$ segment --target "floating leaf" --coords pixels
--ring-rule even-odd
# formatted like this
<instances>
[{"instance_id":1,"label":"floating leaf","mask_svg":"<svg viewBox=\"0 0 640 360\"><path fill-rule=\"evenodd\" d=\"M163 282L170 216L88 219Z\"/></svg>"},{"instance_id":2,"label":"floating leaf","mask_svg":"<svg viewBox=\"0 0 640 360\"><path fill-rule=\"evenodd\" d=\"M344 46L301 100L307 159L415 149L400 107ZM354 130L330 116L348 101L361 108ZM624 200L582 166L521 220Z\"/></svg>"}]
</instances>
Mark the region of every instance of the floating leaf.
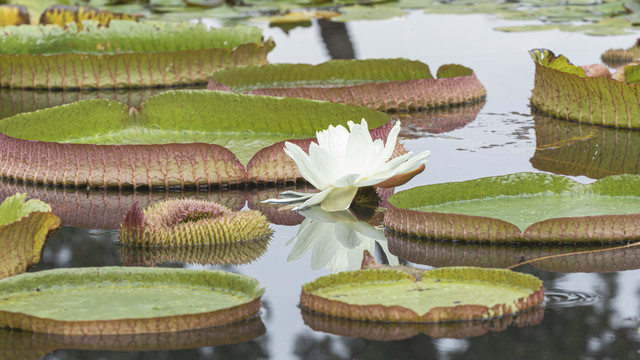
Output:
<instances>
[{"instance_id":1,"label":"floating leaf","mask_svg":"<svg viewBox=\"0 0 640 360\"><path fill-rule=\"evenodd\" d=\"M505 270L462 267L452 267L431 270L424 272L420 280L401 271L374 269L346 272L325 276L303 285L300 304L302 308L334 317L381 322L437 322L482 320L509 315L539 306L544 299L542 282L533 276Z\"/></svg>"},{"instance_id":2,"label":"floating leaf","mask_svg":"<svg viewBox=\"0 0 640 360\"><path fill-rule=\"evenodd\" d=\"M604 242L631 241L640 239L640 213L638 209L640 202L640 175L620 175L607 177L592 184L580 184L566 177L548 174L517 173L509 175L484 178L474 180L423 186L396 193L390 198L385 217L385 226L396 231L428 238L474 241L509 242L529 241L536 242Z\"/></svg>"},{"instance_id":3,"label":"floating leaf","mask_svg":"<svg viewBox=\"0 0 640 360\"><path fill-rule=\"evenodd\" d=\"M631 270L640 268L640 246L628 247L586 244L557 246L557 244L545 244L513 245L454 242L437 240L419 239L395 233L387 233L389 252L397 256L413 263L437 267L454 266L471 266L493 268L512 268L524 261L531 261L532 266L556 272L595 272L599 273Z\"/></svg>"},{"instance_id":4,"label":"floating leaf","mask_svg":"<svg viewBox=\"0 0 640 360\"><path fill-rule=\"evenodd\" d=\"M121 20L138 21L141 15L132 15L121 13L116 13L105 10L98 10L98 9L86 6L73 6L57 4L49 7L42 13L39 23L42 25L49 24L53 24L64 27L69 23L73 22L77 24L79 30L83 29L82 21L89 20L97 21L102 26L109 26L110 20Z\"/></svg>"},{"instance_id":5,"label":"floating leaf","mask_svg":"<svg viewBox=\"0 0 640 360\"><path fill-rule=\"evenodd\" d=\"M381 20L396 17L401 17L405 15L404 11L395 7L379 5L370 6L356 5L351 6L345 6L340 8L341 15L332 19L335 21L344 22L362 20Z\"/></svg>"},{"instance_id":6,"label":"floating leaf","mask_svg":"<svg viewBox=\"0 0 640 360\"><path fill-rule=\"evenodd\" d=\"M554 30L558 29L558 25L548 24L541 25L527 25L517 26L503 27L499 27L493 28L496 30L506 32L522 32L539 31Z\"/></svg>"},{"instance_id":7,"label":"floating leaf","mask_svg":"<svg viewBox=\"0 0 640 360\"><path fill-rule=\"evenodd\" d=\"M167 91L142 103L139 112L115 101L89 100L26 114L20 114L0 122L0 151L7 155L0 158L0 175L12 179L41 184L51 184L80 187L128 188L145 187L192 187L254 183L294 182L302 178L293 161L282 152L284 139L314 137L316 131L364 117L372 128L388 123L388 115L365 108L299 99L244 95L210 91ZM373 134L374 138L385 138L391 128L391 123ZM248 163L246 172L238 157Z\"/></svg>"},{"instance_id":8,"label":"floating leaf","mask_svg":"<svg viewBox=\"0 0 640 360\"><path fill-rule=\"evenodd\" d=\"M264 291L255 279L237 274L213 270L192 270L165 268L138 268L105 267L101 268L85 268L59 269L23 274L0 280L0 326L32 331L69 335L114 335L171 332L206 328L234 323L254 316L260 310L260 297Z\"/></svg>"},{"instance_id":9,"label":"floating leaf","mask_svg":"<svg viewBox=\"0 0 640 360\"><path fill-rule=\"evenodd\" d=\"M25 6L17 4L0 4L0 26L19 25L30 24L30 19L28 11Z\"/></svg>"},{"instance_id":10,"label":"floating leaf","mask_svg":"<svg viewBox=\"0 0 640 360\"><path fill-rule=\"evenodd\" d=\"M359 321L331 317L301 309L302 317L306 325L315 331L320 331L336 335L379 341L396 341L410 338L420 334L424 334L433 338L454 338L458 339L481 336L491 332L498 332L506 330L510 326L516 325L518 328L537 325L542 322L544 315L544 310L541 306L521 313L516 316L509 316L494 318L484 321L445 322L437 323L394 323Z\"/></svg>"},{"instance_id":11,"label":"floating leaf","mask_svg":"<svg viewBox=\"0 0 640 360\"><path fill-rule=\"evenodd\" d=\"M101 99L114 100L122 103L130 107L139 107L142 102L155 95L170 90L169 88L115 89L89 90L80 91L70 90L30 90L6 88L0 88L0 119L12 116L21 113L33 111L76 102L88 99Z\"/></svg>"},{"instance_id":12,"label":"floating leaf","mask_svg":"<svg viewBox=\"0 0 640 360\"><path fill-rule=\"evenodd\" d=\"M530 100L532 105L536 110L548 115L563 119L598 125L628 128L640 128L640 106L637 102L639 90L638 85L631 85L603 76L587 77L582 68L571 64L564 55L557 56L548 50L537 49L529 51L536 65L534 88Z\"/></svg>"},{"instance_id":13,"label":"floating leaf","mask_svg":"<svg viewBox=\"0 0 640 360\"><path fill-rule=\"evenodd\" d=\"M135 203L126 215L121 227L119 239L121 243L137 247L166 246L203 246L225 244L261 239L267 241L272 233L267 218L259 212L254 210L234 212L214 202L183 199L185 200L169 200L156 203L143 211Z\"/></svg>"},{"instance_id":14,"label":"floating leaf","mask_svg":"<svg viewBox=\"0 0 640 360\"><path fill-rule=\"evenodd\" d=\"M34 199L26 201L26 194L17 193L4 199L0 205L0 278L11 276L26 271L29 267L38 262L47 237L57 230L60 226L60 219L54 215L50 213L51 209L49 205L39 200Z\"/></svg>"},{"instance_id":15,"label":"floating leaf","mask_svg":"<svg viewBox=\"0 0 640 360\"><path fill-rule=\"evenodd\" d=\"M427 64L405 59L369 59L367 60L332 60L319 65L295 64L272 64L261 66L251 66L214 72L208 85L208 89L250 93L264 95L308 98L370 107L380 110L400 110L441 107L477 101L485 97L486 91L471 69L458 65L444 65L438 79L434 79Z\"/></svg>"},{"instance_id":16,"label":"floating leaf","mask_svg":"<svg viewBox=\"0 0 640 360\"><path fill-rule=\"evenodd\" d=\"M203 24L141 23L129 21L112 20L109 27L98 27L96 21L85 21L83 30L78 31L74 23L68 24L66 30L54 25L7 27L3 29L4 36L0 37L0 87L28 88L85 89L147 87L196 84L206 81L213 70L226 67L266 63L266 54L274 48L273 40L262 41L262 35L259 29L247 27L208 29Z\"/></svg>"},{"instance_id":17,"label":"floating leaf","mask_svg":"<svg viewBox=\"0 0 640 360\"><path fill-rule=\"evenodd\" d=\"M536 140L536 147L534 155L530 160L533 167L541 171L573 176L586 176L593 179L599 179L609 175L628 174L640 174L640 132L626 129L617 129L581 124L572 123L544 116L536 115L534 117Z\"/></svg>"},{"instance_id":18,"label":"floating leaf","mask_svg":"<svg viewBox=\"0 0 640 360\"><path fill-rule=\"evenodd\" d=\"M87 350L134 351L153 351L187 349L209 346L216 346L232 344L249 341L265 334L266 329L260 317L255 317L245 321L223 326L194 330L144 334L112 335L66 335L43 333L36 333L25 331L6 329L0 329L0 351L6 358L17 359L38 359L55 350Z\"/></svg>"}]
</instances>

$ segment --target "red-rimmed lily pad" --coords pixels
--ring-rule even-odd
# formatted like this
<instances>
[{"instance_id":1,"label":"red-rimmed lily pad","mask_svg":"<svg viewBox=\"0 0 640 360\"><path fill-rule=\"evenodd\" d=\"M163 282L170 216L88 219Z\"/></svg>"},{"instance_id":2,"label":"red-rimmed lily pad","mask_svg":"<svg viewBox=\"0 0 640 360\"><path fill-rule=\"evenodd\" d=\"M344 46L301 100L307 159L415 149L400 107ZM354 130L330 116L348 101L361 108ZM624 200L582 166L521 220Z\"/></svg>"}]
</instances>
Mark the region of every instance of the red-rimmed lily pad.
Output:
<instances>
[{"instance_id":1,"label":"red-rimmed lily pad","mask_svg":"<svg viewBox=\"0 0 640 360\"><path fill-rule=\"evenodd\" d=\"M396 193L390 198L385 217L385 226L397 232L435 239L498 242L515 242L524 241L561 243L634 241L640 239L640 175L619 175L607 177L590 184L581 184L563 176L537 173L517 173L509 175L484 178L466 181L422 186Z\"/></svg>"},{"instance_id":2,"label":"red-rimmed lily pad","mask_svg":"<svg viewBox=\"0 0 640 360\"><path fill-rule=\"evenodd\" d=\"M6 358L27 360L31 359L36 360L55 350L99 350L122 351L153 351L187 349L209 346L218 346L250 341L265 334L266 329L260 317L255 317L248 320L223 326L194 330L145 334L109 335L66 335L42 333L8 329L0 329L0 352Z\"/></svg>"},{"instance_id":3,"label":"red-rimmed lily pad","mask_svg":"<svg viewBox=\"0 0 640 360\"><path fill-rule=\"evenodd\" d=\"M401 271L388 269L373 269L345 272L322 277L303 285L301 297L301 306L305 309L334 317L381 322L437 322L483 320L514 314L539 306L544 298L542 281L533 276L500 269L488 269L465 267L450 267L425 271L420 279Z\"/></svg>"},{"instance_id":4,"label":"red-rimmed lily pad","mask_svg":"<svg viewBox=\"0 0 640 360\"><path fill-rule=\"evenodd\" d=\"M640 246L625 246L618 244L569 244L561 246L554 244L544 244L538 243L513 245L458 242L422 239L389 232L387 235L389 250L392 254L413 263L427 265L435 267L458 266L469 266L493 268L513 268L524 261L531 261L530 265L550 271L569 273L577 272L590 273L600 273L631 270L640 268Z\"/></svg>"},{"instance_id":5,"label":"red-rimmed lily pad","mask_svg":"<svg viewBox=\"0 0 640 360\"><path fill-rule=\"evenodd\" d=\"M640 95L640 85L627 83L633 78L637 78L639 67L627 67L626 72L627 82L619 81L607 76L589 76L584 68L571 64L567 58L561 55L557 56L551 51L544 49L536 49L530 51L536 67L534 88L530 100L533 107L541 113L562 119L597 125L635 129L640 128L640 106L637 99Z\"/></svg>"},{"instance_id":6,"label":"red-rimmed lily pad","mask_svg":"<svg viewBox=\"0 0 640 360\"><path fill-rule=\"evenodd\" d=\"M303 320L311 329L337 335L379 341L394 341L406 339L422 334L435 338L465 338L481 336L491 332L498 332L506 330L510 326L522 327L538 325L542 322L544 315L544 308L539 307L520 313L515 316L508 316L490 319L485 321L446 322L440 323L394 323L358 321L340 318L330 317L305 310L301 311Z\"/></svg>"},{"instance_id":7,"label":"red-rimmed lily pad","mask_svg":"<svg viewBox=\"0 0 640 360\"><path fill-rule=\"evenodd\" d=\"M303 179L293 161L283 153L284 140L297 139L303 148L308 147L317 131L325 129L330 125L345 124L349 121L366 118L371 129L380 127L371 133L374 138L386 138L391 128L388 115L368 108L301 99L268 97L202 90L168 91L144 101L139 110L114 101L102 100L90 100L15 116L0 122L0 152L7 155L0 158L0 176L25 182L80 187L123 188L152 187L173 188L244 185L260 183L293 182Z\"/></svg>"},{"instance_id":8,"label":"red-rimmed lily pad","mask_svg":"<svg viewBox=\"0 0 640 360\"><path fill-rule=\"evenodd\" d=\"M47 238L60 227L60 219L52 213L49 205L39 200L33 199L26 201L26 194L17 193L4 199L0 205L0 278L6 277L21 273L40 260L41 253Z\"/></svg>"},{"instance_id":9,"label":"red-rimmed lily pad","mask_svg":"<svg viewBox=\"0 0 640 360\"><path fill-rule=\"evenodd\" d=\"M0 87L43 89L85 89L151 87L194 84L208 81L210 73L217 69L234 66L266 64L266 55L275 45L272 40L263 41L260 29L247 27L208 29L202 24L144 23L122 20L112 20L109 27L99 27L95 21L84 21L82 31L73 22L62 28L56 25L28 25L4 27L0 43Z\"/></svg>"},{"instance_id":10,"label":"red-rimmed lily pad","mask_svg":"<svg viewBox=\"0 0 640 360\"><path fill-rule=\"evenodd\" d=\"M611 67L617 67L631 62L635 60L640 59L640 41L636 41L636 43L631 47L627 49L611 49L602 54L601 58L604 63Z\"/></svg>"},{"instance_id":11,"label":"red-rimmed lily pad","mask_svg":"<svg viewBox=\"0 0 640 360\"><path fill-rule=\"evenodd\" d=\"M441 66L435 79L428 66L422 62L403 59L369 59L367 60L332 60L319 65L295 64L272 64L221 70L213 73L208 88L214 90L221 90L273 96L308 98L364 106L386 111L395 110L408 110L444 107L478 101L486 96L486 91L471 69L460 65L453 64Z\"/></svg>"},{"instance_id":12,"label":"red-rimmed lily pad","mask_svg":"<svg viewBox=\"0 0 640 360\"><path fill-rule=\"evenodd\" d=\"M250 241L259 239L268 240L272 233L267 218L260 212L253 210L246 210L235 212L219 204L207 201L187 199L169 200L158 202L144 210L140 209L136 202L127 213L120 229L120 242L135 247L168 246L208 246Z\"/></svg>"},{"instance_id":13,"label":"red-rimmed lily pad","mask_svg":"<svg viewBox=\"0 0 640 360\"><path fill-rule=\"evenodd\" d=\"M176 269L103 267L93 268L58 269L18 275L0 280L0 326L32 331L68 335L115 335L169 332L198 329L234 323L254 316L260 309L260 298L263 292L256 280L246 276L221 271Z\"/></svg>"}]
</instances>

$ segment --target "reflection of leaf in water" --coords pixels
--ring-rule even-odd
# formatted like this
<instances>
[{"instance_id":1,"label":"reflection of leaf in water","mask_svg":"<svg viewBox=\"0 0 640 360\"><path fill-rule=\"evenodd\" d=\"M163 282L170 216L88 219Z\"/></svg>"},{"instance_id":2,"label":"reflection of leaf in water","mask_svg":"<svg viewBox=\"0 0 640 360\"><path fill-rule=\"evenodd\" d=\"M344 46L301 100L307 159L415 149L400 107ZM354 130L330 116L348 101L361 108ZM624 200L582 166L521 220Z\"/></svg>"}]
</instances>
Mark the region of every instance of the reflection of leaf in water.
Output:
<instances>
[{"instance_id":1,"label":"reflection of leaf in water","mask_svg":"<svg viewBox=\"0 0 640 360\"><path fill-rule=\"evenodd\" d=\"M559 174L577 176L583 175L595 179L599 179L609 175L626 174L640 174L640 132L632 130L608 128L583 124L578 124L535 114L536 151L530 161L537 170Z\"/></svg>"},{"instance_id":2,"label":"reflection of leaf in water","mask_svg":"<svg viewBox=\"0 0 640 360\"><path fill-rule=\"evenodd\" d=\"M391 265L398 265L398 259L389 253L384 232L380 229L375 228L366 222L360 221L348 211L326 213L317 206L299 212L307 218L301 224L296 236L292 239L295 243L286 260L291 261L296 261L309 251L312 251L311 267L314 271L324 267L331 269L332 272L359 269L362 262L364 250L375 251L376 243L381 246Z\"/></svg>"}]
</instances>

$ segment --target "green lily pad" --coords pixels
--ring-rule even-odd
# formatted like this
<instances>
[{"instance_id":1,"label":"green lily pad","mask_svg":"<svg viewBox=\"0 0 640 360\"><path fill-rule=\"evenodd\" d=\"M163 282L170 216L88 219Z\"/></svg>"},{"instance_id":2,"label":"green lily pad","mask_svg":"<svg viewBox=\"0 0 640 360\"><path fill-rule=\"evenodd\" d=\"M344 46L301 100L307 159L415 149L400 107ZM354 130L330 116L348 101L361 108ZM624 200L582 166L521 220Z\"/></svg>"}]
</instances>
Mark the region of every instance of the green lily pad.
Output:
<instances>
[{"instance_id":1,"label":"green lily pad","mask_svg":"<svg viewBox=\"0 0 640 360\"><path fill-rule=\"evenodd\" d=\"M112 20L109 27L98 27L95 21L84 21L82 30L78 30L74 23L69 23L65 29L55 25L23 26L12 26L3 28L4 36L0 37L0 87L39 89L86 89L148 87L197 84L205 82L212 71L221 68L242 65L266 64L266 54L275 47L272 40L263 41L261 30L249 27L223 28L207 30L203 24L143 23L120 20Z\"/></svg>"},{"instance_id":2,"label":"green lily pad","mask_svg":"<svg viewBox=\"0 0 640 360\"><path fill-rule=\"evenodd\" d=\"M435 322L480 320L514 314L540 305L544 298L542 282L533 276L504 270L463 267L452 267L431 270L423 273L420 280L402 271L374 269L346 272L325 276L303 285L300 305L305 309L334 317L381 322Z\"/></svg>"},{"instance_id":3,"label":"green lily pad","mask_svg":"<svg viewBox=\"0 0 640 360\"><path fill-rule=\"evenodd\" d=\"M264 95L308 98L370 107L380 110L405 110L442 107L478 101L486 97L486 91L471 69L460 65L443 65L438 71L438 79L434 79L427 64L405 59L369 59L367 60L332 60L315 66L306 64L273 64L221 70L213 73L208 88L214 90L220 90Z\"/></svg>"},{"instance_id":4,"label":"green lily pad","mask_svg":"<svg viewBox=\"0 0 640 360\"><path fill-rule=\"evenodd\" d=\"M4 199L0 205L0 278L11 276L26 271L29 267L38 262L47 237L56 231L60 226L60 219L52 213L49 205L39 200L34 199L26 201L26 194L17 193Z\"/></svg>"},{"instance_id":5,"label":"green lily pad","mask_svg":"<svg viewBox=\"0 0 640 360\"><path fill-rule=\"evenodd\" d=\"M640 239L640 175L621 175L606 177L592 184L581 184L563 176L533 173L517 173L509 175L484 178L468 181L422 186L394 194L389 200L384 222L387 227L398 232L429 238L474 241L509 242L531 241L536 242L604 242L631 241Z\"/></svg>"},{"instance_id":6,"label":"green lily pad","mask_svg":"<svg viewBox=\"0 0 640 360\"><path fill-rule=\"evenodd\" d=\"M186 199L180 200L170 200L158 202L143 211L139 207L137 203L132 206L121 225L119 238L121 243L136 247L175 246L207 246L225 244L255 240L268 241L272 233L267 218L259 212L254 210L247 210L235 212L214 202Z\"/></svg>"},{"instance_id":7,"label":"green lily pad","mask_svg":"<svg viewBox=\"0 0 640 360\"><path fill-rule=\"evenodd\" d=\"M0 329L0 352L8 359L38 359L55 350L86 350L133 351L152 351L190 349L207 346L216 346L232 344L249 341L266 334L266 329L260 317L255 317L249 320L223 326L194 330L161 333L116 335L98 335L94 336L80 335L66 335L32 332L8 329Z\"/></svg>"},{"instance_id":8,"label":"green lily pad","mask_svg":"<svg viewBox=\"0 0 640 360\"><path fill-rule=\"evenodd\" d=\"M625 129L619 129L572 123L539 115L534 116L536 140L536 147L534 155L530 160L531 164L538 170L559 174L575 176L585 176L595 179L599 179L609 175L628 174L640 174L640 131Z\"/></svg>"},{"instance_id":9,"label":"green lily pad","mask_svg":"<svg viewBox=\"0 0 640 360\"><path fill-rule=\"evenodd\" d=\"M482 336L490 332L502 332L511 326L522 327L539 325L542 321L544 316L544 310L541 306L514 316L507 316L481 321L448 322L436 323L394 323L359 321L330 317L305 310L300 311L305 324L315 331L320 331L336 335L354 338L362 338L377 341L396 341L411 338L420 334L424 334L432 338L452 338L459 339Z\"/></svg>"},{"instance_id":10,"label":"green lily pad","mask_svg":"<svg viewBox=\"0 0 640 360\"><path fill-rule=\"evenodd\" d=\"M31 90L7 88L0 88L0 119L6 118L21 113L30 112L76 102L83 100L94 99L114 100L122 103L130 107L139 107L141 103L153 96L170 90L170 88L151 88L129 89L113 89L91 90L76 91L70 90Z\"/></svg>"},{"instance_id":11,"label":"green lily pad","mask_svg":"<svg viewBox=\"0 0 640 360\"><path fill-rule=\"evenodd\" d=\"M293 161L283 153L284 140L299 139L298 144L307 148L316 132L327 127L365 118L371 128L379 128L371 133L374 138L386 138L391 126L388 115L366 108L300 99L245 95L203 90L166 91L143 102L139 110L114 101L90 100L19 115L0 121L0 150L6 155L0 158L0 177L42 184L52 184L77 187L136 188L141 186L169 188L176 187L222 186L282 182L293 182L302 178Z\"/></svg>"},{"instance_id":12,"label":"green lily pad","mask_svg":"<svg viewBox=\"0 0 640 360\"><path fill-rule=\"evenodd\" d=\"M561 55L557 56L547 49L530 50L536 68L534 88L530 100L533 107L540 112L558 118L591 124L625 128L640 128L640 106L637 101L640 85L624 83L605 76L587 77L583 69L570 63L567 58Z\"/></svg>"},{"instance_id":13,"label":"green lily pad","mask_svg":"<svg viewBox=\"0 0 640 360\"><path fill-rule=\"evenodd\" d=\"M640 268L640 246L627 247L618 245L602 244L574 244L559 246L555 244L546 244L512 245L442 241L417 238L395 233L387 233L389 250L392 254L411 262L435 267L458 266L471 266L487 268L512 268L524 261L533 261L529 265L550 271L568 273L578 272L587 273L600 273L632 270Z\"/></svg>"},{"instance_id":14,"label":"green lily pad","mask_svg":"<svg viewBox=\"0 0 640 360\"><path fill-rule=\"evenodd\" d=\"M0 326L32 331L68 335L113 335L170 332L205 328L233 323L252 317L258 312L263 291L256 280L243 275L213 270L191 270L179 269L103 267L91 268L58 269L18 275L0 280Z\"/></svg>"}]
</instances>

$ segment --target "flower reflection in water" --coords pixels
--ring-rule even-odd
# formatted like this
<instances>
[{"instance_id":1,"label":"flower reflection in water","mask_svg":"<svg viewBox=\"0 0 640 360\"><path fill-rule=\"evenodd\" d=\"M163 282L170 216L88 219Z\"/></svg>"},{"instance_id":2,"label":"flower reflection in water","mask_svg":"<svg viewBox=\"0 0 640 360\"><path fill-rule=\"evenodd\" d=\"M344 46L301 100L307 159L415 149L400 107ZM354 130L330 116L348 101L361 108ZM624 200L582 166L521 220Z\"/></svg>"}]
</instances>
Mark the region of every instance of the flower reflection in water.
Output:
<instances>
[{"instance_id":1,"label":"flower reflection in water","mask_svg":"<svg viewBox=\"0 0 640 360\"><path fill-rule=\"evenodd\" d=\"M286 260L297 261L310 250L312 250L311 266L313 270L328 268L333 272L359 269L362 263L364 249L374 254L376 243L380 245L390 265L398 265L398 258L389 252L384 231L356 218L349 210L330 212L322 210L319 205L298 211L306 218L300 226L297 234L290 242L296 241Z\"/></svg>"}]
</instances>

